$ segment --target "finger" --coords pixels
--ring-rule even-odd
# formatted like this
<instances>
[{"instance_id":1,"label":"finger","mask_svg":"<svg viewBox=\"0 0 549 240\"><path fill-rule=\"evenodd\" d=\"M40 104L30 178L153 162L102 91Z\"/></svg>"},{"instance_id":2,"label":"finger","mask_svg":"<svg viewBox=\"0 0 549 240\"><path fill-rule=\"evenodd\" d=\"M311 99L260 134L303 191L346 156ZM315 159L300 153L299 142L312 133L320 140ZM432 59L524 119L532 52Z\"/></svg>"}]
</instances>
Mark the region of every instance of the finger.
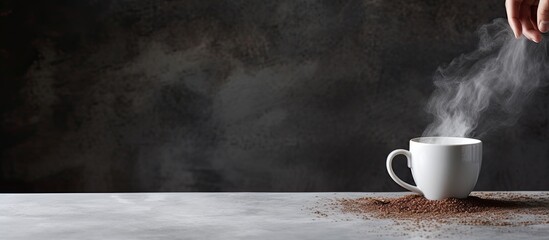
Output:
<instances>
[{"instance_id":1,"label":"finger","mask_svg":"<svg viewBox=\"0 0 549 240\"><path fill-rule=\"evenodd\" d=\"M522 27L522 33L529 39L537 43L539 43L541 39L541 35L539 31L537 31L533 24L531 20L531 7L532 1L523 1L523 2L520 7L520 20Z\"/></svg>"},{"instance_id":2,"label":"finger","mask_svg":"<svg viewBox=\"0 0 549 240\"><path fill-rule=\"evenodd\" d=\"M507 14L509 24L514 33L516 38L520 37L522 32L522 27L519 18L519 13L522 0L506 0L506 4L505 2Z\"/></svg>"},{"instance_id":3,"label":"finger","mask_svg":"<svg viewBox=\"0 0 549 240\"><path fill-rule=\"evenodd\" d=\"M547 0L540 0L537 12L537 20L538 26L540 31L545 33L549 31L549 1Z\"/></svg>"}]
</instances>

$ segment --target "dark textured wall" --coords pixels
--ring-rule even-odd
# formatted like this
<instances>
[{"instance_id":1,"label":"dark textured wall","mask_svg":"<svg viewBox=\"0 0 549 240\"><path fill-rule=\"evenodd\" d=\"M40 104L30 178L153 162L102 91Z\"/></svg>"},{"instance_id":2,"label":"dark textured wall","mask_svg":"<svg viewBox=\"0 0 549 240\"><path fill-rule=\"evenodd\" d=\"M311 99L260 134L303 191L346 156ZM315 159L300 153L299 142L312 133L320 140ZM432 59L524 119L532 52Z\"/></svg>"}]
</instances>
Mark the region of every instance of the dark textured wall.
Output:
<instances>
[{"instance_id":1,"label":"dark textured wall","mask_svg":"<svg viewBox=\"0 0 549 240\"><path fill-rule=\"evenodd\" d=\"M430 120L423 108L433 89L432 76L437 67L476 47L477 40L475 31L479 26L505 14L503 1L457 1L453 0L411 1L233 1L175 0L63 1L3 1L1 6L2 152L0 167L0 192L98 191L402 191L389 177L385 169L385 157L394 148L406 148L408 139L419 136ZM477 190L548 190L549 154L549 94L547 88L539 90L516 125L484 136L484 162ZM402 160L396 162L397 173L412 179Z\"/></svg>"}]
</instances>

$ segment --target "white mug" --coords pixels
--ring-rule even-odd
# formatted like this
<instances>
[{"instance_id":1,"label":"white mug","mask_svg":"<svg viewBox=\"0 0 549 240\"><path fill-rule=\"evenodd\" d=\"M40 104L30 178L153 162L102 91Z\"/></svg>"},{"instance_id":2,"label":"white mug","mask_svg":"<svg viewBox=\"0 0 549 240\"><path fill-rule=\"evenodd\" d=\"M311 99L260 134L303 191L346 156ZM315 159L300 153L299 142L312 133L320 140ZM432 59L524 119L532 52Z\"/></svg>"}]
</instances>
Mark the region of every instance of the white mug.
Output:
<instances>
[{"instance_id":1,"label":"white mug","mask_svg":"<svg viewBox=\"0 0 549 240\"><path fill-rule=\"evenodd\" d=\"M387 170L392 179L398 184L406 189L423 195L430 200L439 200L452 197L457 198L466 198L472 191L477 181L481 166L482 158L482 142L478 139L455 137L422 137L410 139L410 150L397 149L391 152L387 158ZM392 168L392 162L394 157L400 154L405 155L414 180L417 186L410 185L397 177Z\"/></svg>"}]
</instances>

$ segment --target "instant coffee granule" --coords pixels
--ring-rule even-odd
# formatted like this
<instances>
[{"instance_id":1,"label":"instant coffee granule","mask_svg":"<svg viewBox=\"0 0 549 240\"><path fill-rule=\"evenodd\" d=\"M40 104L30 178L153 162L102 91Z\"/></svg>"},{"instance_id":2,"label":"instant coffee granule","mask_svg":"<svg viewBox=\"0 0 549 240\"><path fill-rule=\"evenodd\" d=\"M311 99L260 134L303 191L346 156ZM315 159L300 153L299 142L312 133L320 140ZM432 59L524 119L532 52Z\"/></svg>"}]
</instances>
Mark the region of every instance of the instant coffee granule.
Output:
<instances>
[{"instance_id":1,"label":"instant coffee granule","mask_svg":"<svg viewBox=\"0 0 549 240\"><path fill-rule=\"evenodd\" d=\"M393 219L398 223L404 221L411 222L417 225L428 225L450 223L465 225L506 226L521 226L537 224L549 224L549 196L529 197L511 193L488 193L461 199L452 198L436 201L427 199L420 195L409 195L397 198L382 198L368 197L352 199L345 198L336 200L330 204L332 209L339 209L346 213L350 213L367 218ZM522 218L526 214L529 218Z\"/></svg>"}]
</instances>

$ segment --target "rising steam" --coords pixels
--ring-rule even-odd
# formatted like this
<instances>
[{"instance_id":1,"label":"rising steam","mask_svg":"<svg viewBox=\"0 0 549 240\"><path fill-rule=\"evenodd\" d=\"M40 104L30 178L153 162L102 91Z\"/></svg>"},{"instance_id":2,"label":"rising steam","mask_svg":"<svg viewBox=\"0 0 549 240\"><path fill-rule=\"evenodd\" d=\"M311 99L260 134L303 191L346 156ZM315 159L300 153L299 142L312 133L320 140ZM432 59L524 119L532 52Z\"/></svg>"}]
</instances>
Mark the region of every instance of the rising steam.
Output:
<instances>
[{"instance_id":1,"label":"rising steam","mask_svg":"<svg viewBox=\"0 0 549 240\"><path fill-rule=\"evenodd\" d=\"M506 21L502 19L497 19L493 23L482 26L479 30L480 42L477 50L455 59L446 67L439 69L435 78L436 90L431 97L426 110L434 116L434 120L424 131L423 136L453 136L464 137L479 136L496 127L514 124L518 118L520 111L535 89L545 84L549 68L547 54L547 39L538 44L533 43L523 38L519 40L515 39Z\"/></svg>"}]
</instances>

